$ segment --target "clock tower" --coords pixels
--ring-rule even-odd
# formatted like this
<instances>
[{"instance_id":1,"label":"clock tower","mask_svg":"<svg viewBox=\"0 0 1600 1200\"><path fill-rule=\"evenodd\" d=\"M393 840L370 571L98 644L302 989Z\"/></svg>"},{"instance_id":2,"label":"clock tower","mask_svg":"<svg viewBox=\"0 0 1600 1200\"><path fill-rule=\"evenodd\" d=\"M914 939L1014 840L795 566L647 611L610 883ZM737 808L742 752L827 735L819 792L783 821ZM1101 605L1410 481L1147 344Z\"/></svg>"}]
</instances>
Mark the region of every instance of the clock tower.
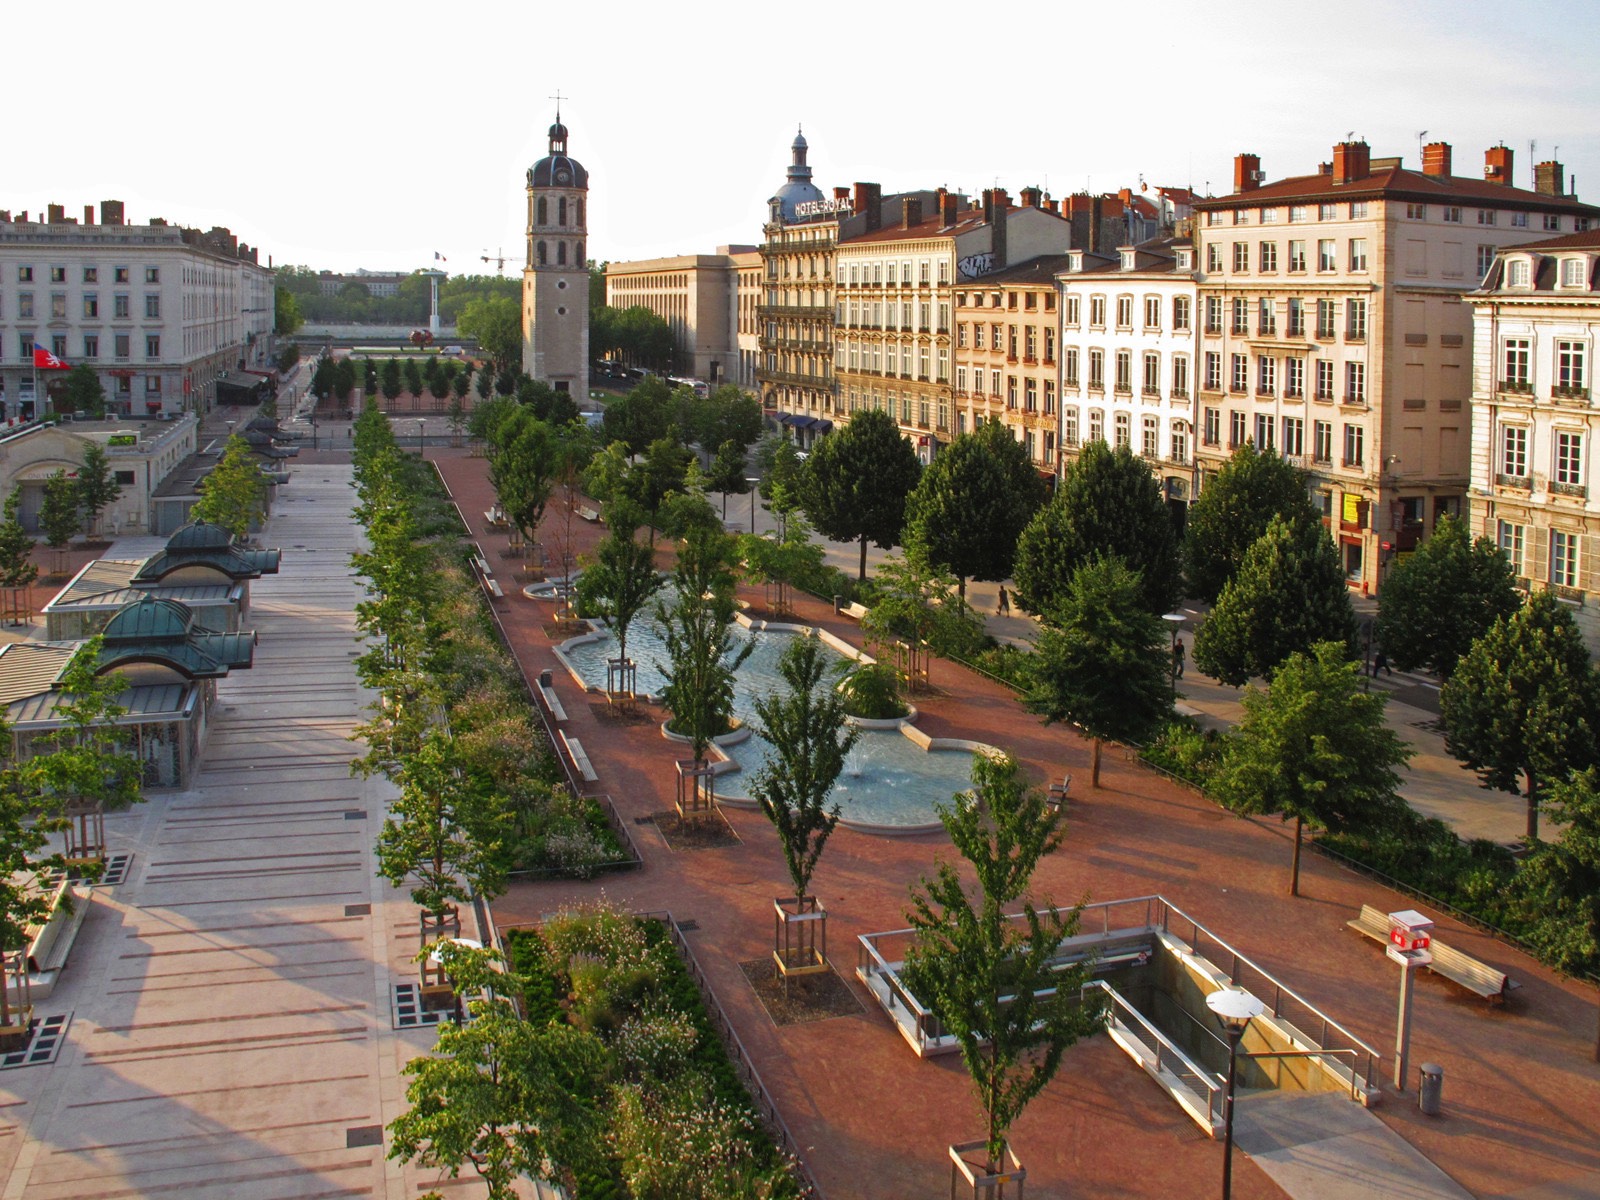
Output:
<instances>
[{"instance_id":1,"label":"clock tower","mask_svg":"<svg viewBox=\"0 0 1600 1200\"><path fill-rule=\"evenodd\" d=\"M587 171L567 153L568 134L557 107L556 122L549 128L549 153L527 171L527 248L523 282L523 370L531 377L582 400L587 396L589 324L589 278L585 253L587 237L586 219Z\"/></svg>"}]
</instances>

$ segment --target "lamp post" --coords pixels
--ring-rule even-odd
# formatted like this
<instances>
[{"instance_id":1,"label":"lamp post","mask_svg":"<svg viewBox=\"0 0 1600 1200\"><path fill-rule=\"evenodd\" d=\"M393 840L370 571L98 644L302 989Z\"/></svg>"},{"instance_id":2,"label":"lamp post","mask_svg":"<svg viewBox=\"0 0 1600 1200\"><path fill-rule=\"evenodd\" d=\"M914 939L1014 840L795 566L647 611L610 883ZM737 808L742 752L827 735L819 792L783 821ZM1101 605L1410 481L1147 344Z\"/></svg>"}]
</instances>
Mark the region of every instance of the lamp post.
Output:
<instances>
[{"instance_id":1,"label":"lamp post","mask_svg":"<svg viewBox=\"0 0 1600 1200\"><path fill-rule=\"evenodd\" d=\"M313 433L313 450L317 450L317 418L314 410L310 416L310 422Z\"/></svg>"},{"instance_id":2,"label":"lamp post","mask_svg":"<svg viewBox=\"0 0 1600 1200\"><path fill-rule=\"evenodd\" d=\"M750 495L750 531L753 535L756 531L756 499L760 479L751 477L746 479Z\"/></svg>"},{"instance_id":3,"label":"lamp post","mask_svg":"<svg viewBox=\"0 0 1600 1200\"><path fill-rule=\"evenodd\" d=\"M423 439L424 431L426 423L425 419L417 418L418 432L419 457L425 461L425 449Z\"/></svg>"},{"instance_id":4,"label":"lamp post","mask_svg":"<svg viewBox=\"0 0 1600 1200\"><path fill-rule=\"evenodd\" d=\"M1171 633L1171 644L1169 656L1170 663L1169 672L1171 683L1172 700L1174 705L1176 701L1176 684L1178 657L1178 636L1185 620L1183 613L1172 612L1163 615L1162 620L1168 623Z\"/></svg>"},{"instance_id":5,"label":"lamp post","mask_svg":"<svg viewBox=\"0 0 1600 1200\"><path fill-rule=\"evenodd\" d=\"M1226 988L1207 994L1206 1005L1222 1022L1228 1035L1229 1057L1224 1108L1224 1157L1221 1193L1223 1200L1231 1200L1231 1161L1233 1141L1234 1102L1238 1046L1250 1021L1265 1011L1262 1000L1241 989Z\"/></svg>"}]
</instances>

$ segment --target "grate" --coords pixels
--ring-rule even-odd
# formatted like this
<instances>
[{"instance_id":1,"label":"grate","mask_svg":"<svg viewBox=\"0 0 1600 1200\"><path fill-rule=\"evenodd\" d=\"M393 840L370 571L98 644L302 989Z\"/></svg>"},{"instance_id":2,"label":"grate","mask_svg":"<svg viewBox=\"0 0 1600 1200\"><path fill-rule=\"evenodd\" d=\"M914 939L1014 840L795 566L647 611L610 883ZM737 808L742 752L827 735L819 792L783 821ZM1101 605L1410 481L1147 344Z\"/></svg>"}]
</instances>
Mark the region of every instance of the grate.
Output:
<instances>
[{"instance_id":1,"label":"grate","mask_svg":"<svg viewBox=\"0 0 1600 1200\"><path fill-rule=\"evenodd\" d=\"M371 911L371 903L347 904L344 909L344 916L349 917L370 915Z\"/></svg>"},{"instance_id":2,"label":"grate","mask_svg":"<svg viewBox=\"0 0 1600 1200\"><path fill-rule=\"evenodd\" d=\"M130 870L133 857L132 852L113 852L108 857L98 885L106 887L116 886L126 881Z\"/></svg>"},{"instance_id":3,"label":"grate","mask_svg":"<svg viewBox=\"0 0 1600 1200\"><path fill-rule=\"evenodd\" d=\"M0 1069L6 1069L51 1063L56 1059L73 1015L69 1013L54 1015L31 1021L28 1042L20 1048L0 1055Z\"/></svg>"},{"instance_id":4,"label":"grate","mask_svg":"<svg viewBox=\"0 0 1600 1200\"><path fill-rule=\"evenodd\" d=\"M635 817L635 824L639 826L646 826L655 825L656 821L653 815Z\"/></svg>"},{"instance_id":5,"label":"grate","mask_svg":"<svg viewBox=\"0 0 1600 1200\"><path fill-rule=\"evenodd\" d=\"M346 810L343 815L344 819L348 821L355 820L365 820L368 814L363 810Z\"/></svg>"},{"instance_id":6,"label":"grate","mask_svg":"<svg viewBox=\"0 0 1600 1200\"><path fill-rule=\"evenodd\" d=\"M430 1011L422 1008L418 985L414 983L395 983L393 987L393 1027L399 1029L436 1026L442 1022L448 1014L442 1011Z\"/></svg>"},{"instance_id":7,"label":"grate","mask_svg":"<svg viewBox=\"0 0 1600 1200\"><path fill-rule=\"evenodd\" d=\"M696 919L683 919L676 922L680 931L685 932L691 932L696 931L700 928Z\"/></svg>"},{"instance_id":8,"label":"grate","mask_svg":"<svg viewBox=\"0 0 1600 1200\"><path fill-rule=\"evenodd\" d=\"M377 1124L348 1128L346 1132L346 1143L347 1149L364 1147L381 1146L383 1142L383 1126Z\"/></svg>"}]
</instances>

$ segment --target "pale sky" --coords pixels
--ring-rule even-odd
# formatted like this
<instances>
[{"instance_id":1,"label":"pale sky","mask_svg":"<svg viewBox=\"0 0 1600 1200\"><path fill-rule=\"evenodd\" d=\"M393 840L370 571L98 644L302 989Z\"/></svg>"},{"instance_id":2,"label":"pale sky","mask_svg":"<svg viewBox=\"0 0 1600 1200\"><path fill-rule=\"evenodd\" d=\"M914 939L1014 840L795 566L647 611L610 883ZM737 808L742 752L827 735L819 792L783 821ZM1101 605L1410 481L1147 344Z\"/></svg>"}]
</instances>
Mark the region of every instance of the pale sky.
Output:
<instances>
[{"instance_id":1,"label":"pale sky","mask_svg":"<svg viewBox=\"0 0 1600 1200\"><path fill-rule=\"evenodd\" d=\"M917 4L551 2L285 0L265 5L77 0L49 30L13 17L3 77L14 115L0 190L0 208L34 212L59 201L71 216L107 197L126 200L130 220L228 226L275 261L331 269L417 269L441 251L452 274L495 270L477 258L505 249L508 275L523 265L526 168L544 154L558 88L573 155L590 171L590 255L611 261L714 250L719 244L759 242L766 200L782 183L796 126L803 123L816 183L824 190L873 180L887 192L917 188L1046 187L1052 195L1161 183L1230 192L1234 153L1258 152L1268 179L1311 172L1349 132L1416 167L1419 132L1453 144L1455 173L1481 177L1484 149L1502 141L1515 150L1514 183L1531 187L1531 163L1558 154L1582 198L1600 203L1600 77L1591 67L1600 39L1600 2L1345 1L1330 8L1275 0Z\"/></svg>"}]
</instances>

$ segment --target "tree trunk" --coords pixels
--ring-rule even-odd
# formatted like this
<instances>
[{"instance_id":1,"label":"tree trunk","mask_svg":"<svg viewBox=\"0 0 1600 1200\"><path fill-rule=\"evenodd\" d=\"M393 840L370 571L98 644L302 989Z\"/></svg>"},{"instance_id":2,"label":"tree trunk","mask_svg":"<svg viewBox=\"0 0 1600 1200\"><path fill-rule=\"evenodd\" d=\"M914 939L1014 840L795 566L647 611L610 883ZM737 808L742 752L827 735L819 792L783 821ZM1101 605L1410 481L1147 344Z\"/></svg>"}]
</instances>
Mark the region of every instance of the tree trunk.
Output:
<instances>
[{"instance_id":1,"label":"tree trunk","mask_svg":"<svg viewBox=\"0 0 1600 1200\"><path fill-rule=\"evenodd\" d=\"M1097 789L1100 785L1100 775L1102 744L1101 739L1097 738L1092 741L1091 785Z\"/></svg>"},{"instance_id":2,"label":"tree trunk","mask_svg":"<svg viewBox=\"0 0 1600 1200\"><path fill-rule=\"evenodd\" d=\"M1291 866L1290 895L1299 897L1298 885L1300 869L1302 841L1302 818L1297 816L1295 820L1295 827Z\"/></svg>"},{"instance_id":3,"label":"tree trunk","mask_svg":"<svg viewBox=\"0 0 1600 1200\"><path fill-rule=\"evenodd\" d=\"M965 576L958 576L958 596L964 604L966 593L966 583L967 581Z\"/></svg>"},{"instance_id":4,"label":"tree trunk","mask_svg":"<svg viewBox=\"0 0 1600 1200\"><path fill-rule=\"evenodd\" d=\"M1526 771L1526 837L1530 843L1537 839L1539 826L1539 810L1538 781L1533 771L1530 769Z\"/></svg>"},{"instance_id":5,"label":"tree trunk","mask_svg":"<svg viewBox=\"0 0 1600 1200\"><path fill-rule=\"evenodd\" d=\"M860 561L858 577L858 581L864 582L866 578L867 567L868 539L867 534L862 534L860 540Z\"/></svg>"}]
</instances>

